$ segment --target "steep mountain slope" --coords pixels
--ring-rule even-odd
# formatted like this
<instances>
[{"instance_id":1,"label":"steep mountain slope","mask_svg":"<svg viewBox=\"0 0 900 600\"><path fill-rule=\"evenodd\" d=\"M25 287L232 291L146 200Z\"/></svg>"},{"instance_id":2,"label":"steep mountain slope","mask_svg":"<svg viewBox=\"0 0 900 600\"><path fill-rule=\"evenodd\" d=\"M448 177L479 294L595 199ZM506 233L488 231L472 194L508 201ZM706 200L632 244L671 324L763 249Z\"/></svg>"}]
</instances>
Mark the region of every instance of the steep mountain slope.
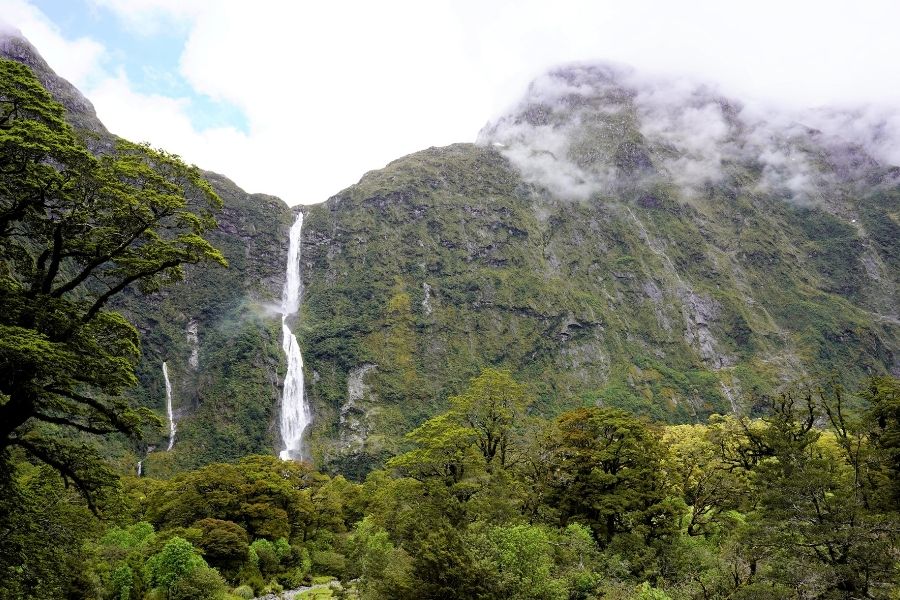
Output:
<instances>
[{"instance_id":1,"label":"steep mountain slope","mask_svg":"<svg viewBox=\"0 0 900 600\"><path fill-rule=\"evenodd\" d=\"M397 160L321 204L306 207L301 252L304 302L294 328L306 360L306 387L314 417L308 450L318 465L358 476L402 447L404 432L438 411L486 365L509 367L535 398L534 412L549 415L578 405L602 403L669 421L697 421L709 413L753 409L745 400L794 379L838 373L847 384L869 374L900 371L900 324L897 295L900 272L900 188L897 168L882 165L862 140L847 140L780 115L757 114L704 88L654 82L604 65L561 68L534 83L518 107L483 130L477 143L429 149ZM292 211L276 197L246 194L226 178L209 172L208 178L225 203L214 238L231 267L187 269L185 282L153 296L127 295L118 306L140 329L144 343L137 400L165 415L162 361L167 361L178 427L174 451L149 453L145 471L159 474L279 448L277 422L284 369L278 313ZM100 153L114 143L85 98L53 73L25 40L0 40L0 54L29 64ZM131 469L148 447L118 449L123 469Z\"/></svg>"},{"instance_id":2,"label":"steep mountain slope","mask_svg":"<svg viewBox=\"0 0 900 600\"><path fill-rule=\"evenodd\" d=\"M131 289L115 304L138 328L142 335L142 360L138 370L140 385L132 392L139 403L156 410L163 419L166 415L162 362L167 361L173 393L173 405L177 423L176 442L171 452L153 451L143 463L144 473L162 474L215 461L234 459L251 453L270 452L277 444L277 423L282 365L279 318L271 308L279 303L284 277L287 234L294 215L281 199L261 194L248 194L222 175L204 174L225 204L218 216L219 227L209 238L226 256L230 267L187 266L184 281L155 295L144 296ZM30 43L20 36L8 33L0 37L0 56L27 64L50 93L67 109L69 121L95 153L111 150L116 139L98 119L92 105L73 85L56 75ZM131 470L150 448L165 449L165 434L151 432L146 443L136 448L126 443L109 445L107 452L119 459L122 470Z\"/></svg>"},{"instance_id":3,"label":"steep mountain slope","mask_svg":"<svg viewBox=\"0 0 900 600\"><path fill-rule=\"evenodd\" d=\"M478 144L434 148L402 158L307 212L303 251L305 296L300 328L314 410L313 450L319 461L361 471L397 449L401 433L438 409L484 365L503 365L530 386L542 414L596 401L675 422L699 419L712 412L746 409L743 399L804 376L837 373L848 383L865 375L900 369L897 287L900 262L900 194L896 169L882 166L861 147L797 124L752 119L737 104L699 87L670 93L610 67L571 67L537 80L517 110L484 129Z\"/></svg>"},{"instance_id":4,"label":"steep mountain slope","mask_svg":"<svg viewBox=\"0 0 900 600\"><path fill-rule=\"evenodd\" d=\"M184 281L169 289L149 297L132 294L123 299L120 308L142 333L143 357L139 372L141 387L135 392L142 403L159 409L164 406L165 392L161 364L167 361L178 430L173 452L152 452L143 466L149 470L179 470L222 460L233 460L252 453L269 453L278 445L277 423L283 373L280 319L275 310L280 299L284 276L287 233L294 216L280 199L260 194L248 194L220 174L205 173L208 180L225 203L218 217L219 227L209 238L227 257L229 268L187 268Z\"/></svg>"}]
</instances>

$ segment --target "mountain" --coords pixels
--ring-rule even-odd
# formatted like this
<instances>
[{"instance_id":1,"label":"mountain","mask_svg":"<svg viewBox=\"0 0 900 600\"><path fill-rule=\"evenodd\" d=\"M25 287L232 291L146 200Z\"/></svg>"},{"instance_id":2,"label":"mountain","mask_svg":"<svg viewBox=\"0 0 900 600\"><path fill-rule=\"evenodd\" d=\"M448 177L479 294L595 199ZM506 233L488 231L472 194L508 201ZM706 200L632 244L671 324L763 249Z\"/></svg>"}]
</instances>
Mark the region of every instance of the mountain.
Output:
<instances>
[{"instance_id":1,"label":"mountain","mask_svg":"<svg viewBox=\"0 0 900 600\"><path fill-rule=\"evenodd\" d=\"M81 94L79 90L69 82L56 74L30 42L17 31L0 28L0 56L27 65L46 89L50 92L54 99L65 107L70 124L76 129L83 132L90 132L94 138L109 138L110 134L97 117L93 104Z\"/></svg>"},{"instance_id":2,"label":"mountain","mask_svg":"<svg viewBox=\"0 0 900 600\"><path fill-rule=\"evenodd\" d=\"M313 413L308 452L318 466L358 477L404 447L403 433L440 410L486 365L510 369L536 399L534 410L544 416L586 404L604 404L676 423L700 420L710 413L753 410L753 399L793 380L837 374L848 385L870 374L900 373L900 326L897 297L900 260L900 173L860 138L844 139L822 125L841 120L812 114L808 123L777 114L758 114L707 88L652 80L614 66L578 65L557 69L534 82L519 105L484 128L477 143L427 149L395 161L320 204L305 207L301 249L302 305L293 327L304 354L307 396ZM178 429L173 452L151 452L144 467L157 475L279 447L277 422L284 366L278 310L293 212L276 197L247 194L221 175L206 175L226 204L212 241L223 250L230 268L189 268L184 282L152 296L127 295L118 306L142 331L144 350L136 401L166 414L161 362L168 362ZM0 42L0 54L29 64L99 151L113 140L82 95L55 75L27 42L17 37ZM125 470L148 449L123 446L118 455Z\"/></svg>"},{"instance_id":3,"label":"mountain","mask_svg":"<svg viewBox=\"0 0 900 600\"><path fill-rule=\"evenodd\" d=\"M803 377L836 375L849 384L867 375L900 370L898 279L900 272L900 191L897 168L882 165L860 145L773 114L759 120L737 103L703 88L641 79L627 70L605 66L574 66L556 70L535 82L516 109L484 128L477 143L434 148L399 159L325 202L308 208L303 235L304 300L300 328L315 416L311 444L319 462L361 472L398 449L402 433L438 410L485 365L502 365L530 387L539 413L550 414L582 404L603 403L669 421L695 421L713 412L752 410L752 398Z\"/></svg>"}]
</instances>

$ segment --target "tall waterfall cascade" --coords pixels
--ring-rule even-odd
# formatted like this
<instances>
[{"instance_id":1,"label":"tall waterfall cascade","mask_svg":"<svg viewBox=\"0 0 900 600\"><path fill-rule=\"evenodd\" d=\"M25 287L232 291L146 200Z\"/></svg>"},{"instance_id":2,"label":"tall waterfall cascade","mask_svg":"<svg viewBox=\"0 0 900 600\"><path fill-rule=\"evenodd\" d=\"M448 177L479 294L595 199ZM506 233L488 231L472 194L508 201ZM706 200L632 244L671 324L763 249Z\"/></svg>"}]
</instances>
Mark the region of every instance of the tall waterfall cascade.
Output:
<instances>
[{"instance_id":1,"label":"tall waterfall cascade","mask_svg":"<svg viewBox=\"0 0 900 600\"><path fill-rule=\"evenodd\" d=\"M283 290L281 311L282 317L283 350L287 360L287 370L283 386L283 391L280 422L280 430L283 446L279 456L284 460L302 459L302 436L312 419L305 397L304 388L303 360L298 342L288 323L289 317L299 311L301 292L300 251L303 216L301 212L290 229L289 238L289 245L285 285Z\"/></svg>"},{"instance_id":2,"label":"tall waterfall cascade","mask_svg":"<svg viewBox=\"0 0 900 600\"><path fill-rule=\"evenodd\" d=\"M163 362L162 367L165 385L166 397L166 408L169 425L169 439L167 449L167 451L171 451L174 443L176 430L176 425L173 414L172 401L172 388L168 374L167 363Z\"/></svg>"}]
</instances>

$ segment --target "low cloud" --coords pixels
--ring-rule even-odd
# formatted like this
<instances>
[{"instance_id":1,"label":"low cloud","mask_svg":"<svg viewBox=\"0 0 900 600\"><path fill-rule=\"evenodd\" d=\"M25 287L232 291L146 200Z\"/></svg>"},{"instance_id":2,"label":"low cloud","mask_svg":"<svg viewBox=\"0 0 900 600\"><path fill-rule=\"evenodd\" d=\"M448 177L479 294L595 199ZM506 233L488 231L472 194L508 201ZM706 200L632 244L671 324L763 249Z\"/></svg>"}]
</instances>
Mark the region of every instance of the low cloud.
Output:
<instances>
[{"instance_id":1,"label":"low cloud","mask_svg":"<svg viewBox=\"0 0 900 600\"><path fill-rule=\"evenodd\" d=\"M603 73L593 72L589 67L586 74L579 69L550 72L539 77L530 84L524 97L513 111L485 127L478 136L477 143L494 145L518 167L525 181L545 188L555 196L570 199L585 199L597 193L608 192L614 176L613 170L602 167L603 173L577 159L578 143L587 124L581 118L588 116L590 107L581 104L601 93L596 81L591 81L591 72L597 77L615 77L615 71L611 68L602 67ZM592 110L606 111L611 117L616 114L615 106L595 105Z\"/></svg>"},{"instance_id":2,"label":"low cloud","mask_svg":"<svg viewBox=\"0 0 900 600\"><path fill-rule=\"evenodd\" d=\"M897 112L873 107L803 110L739 101L725 96L714 86L688 78L650 76L622 66L575 64L552 71L534 82L518 104L483 129L477 141L482 144L493 144L518 168L524 179L561 198L585 199L595 195L613 194L625 180L664 178L675 183L686 195L700 194L709 186L726 182L732 165L760 171L756 189L802 203L815 201L836 183L864 176L866 168L900 163L900 119ZM623 144L643 169L622 161ZM653 166L642 164L642 152Z\"/></svg>"},{"instance_id":3,"label":"low cloud","mask_svg":"<svg viewBox=\"0 0 900 600\"><path fill-rule=\"evenodd\" d=\"M773 99L783 106L856 105L865 100L893 106L900 104L900 87L892 76L900 39L893 30L900 15L896 2L873 0L863 10L851 11L839 0L761 1L737 5L714 0L680 3L558 0L550 10L542 0L524 0L515 3L457 0L326 3L293 3L271 0L73 0L73 11L115 17L128 32L151 38L157 34L168 43L183 36L178 69L194 95L216 99L238 108L245 116L237 133L227 128L208 130L192 120L189 99L137 93L148 88L120 78L116 54L123 48L106 48L94 39L66 37L31 1L0 0L0 13L27 35L57 72L74 82L97 106L99 116L113 132L164 146L207 169L224 172L245 189L277 194L291 204L319 202L358 180L363 173L425 147L471 140L486 118L514 102L531 80L553 66L578 61L610 60L634 65L638 73L683 72L700 79L720 82L728 97ZM686 189L722 176L720 166L730 161L731 116L698 98L687 112L670 114L660 110L666 99L694 92L677 83L671 86L635 88L648 95L644 120L650 138L682 150L654 168L672 173ZM616 177L597 160L616 150L596 143L600 133L617 134L622 128L613 117L581 122L586 131L562 154L561 124L549 124L534 132L510 129L510 136L544 143L534 152L524 153L547 186L578 197L614 190ZM897 119L869 108L842 126L845 131L858 127L865 146L900 163ZM587 100L587 82L574 80L543 90L560 97ZM641 171L643 159L635 146L623 153ZM770 167L774 186L790 162ZM789 177L797 188L803 178Z\"/></svg>"}]
</instances>

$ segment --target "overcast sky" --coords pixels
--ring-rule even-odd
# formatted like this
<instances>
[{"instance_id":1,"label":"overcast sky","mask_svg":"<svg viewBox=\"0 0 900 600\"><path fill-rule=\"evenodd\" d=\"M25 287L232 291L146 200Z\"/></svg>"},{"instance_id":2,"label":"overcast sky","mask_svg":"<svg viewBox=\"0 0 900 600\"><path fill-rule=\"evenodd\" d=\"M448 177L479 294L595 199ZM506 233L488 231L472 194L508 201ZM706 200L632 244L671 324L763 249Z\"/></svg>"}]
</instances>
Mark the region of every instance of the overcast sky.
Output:
<instances>
[{"instance_id":1,"label":"overcast sky","mask_svg":"<svg viewBox=\"0 0 900 600\"><path fill-rule=\"evenodd\" d=\"M357 181L363 173L418 149L474 139L482 126L512 104L534 76L561 62L606 60L629 64L642 71L688 76L717 83L725 93L755 101L791 107L870 104L900 107L900 34L900 2L892 1L603 1L384 0L312 2L263 0L0 0L0 18L24 32L56 71L79 87L94 103L99 116L113 133L165 148L206 169L222 172L249 191L276 194L291 204L320 202Z\"/></svg>"}]
</instances>

